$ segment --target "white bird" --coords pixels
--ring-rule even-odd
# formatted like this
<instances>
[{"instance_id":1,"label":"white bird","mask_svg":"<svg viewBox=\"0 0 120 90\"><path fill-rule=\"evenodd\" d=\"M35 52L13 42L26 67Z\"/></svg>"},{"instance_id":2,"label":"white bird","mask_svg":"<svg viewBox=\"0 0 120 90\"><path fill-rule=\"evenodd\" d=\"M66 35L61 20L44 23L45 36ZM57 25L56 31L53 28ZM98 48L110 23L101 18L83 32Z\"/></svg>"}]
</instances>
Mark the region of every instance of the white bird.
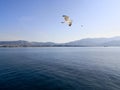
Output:
<instances>
[{"instance_id":1,"label":"white bird","mask_svg":"<svg viewBox=\"0 0 120 90\"><path fill-rule=\"evenodd\" d=\"M66 22L70 27L72 24L72 20L68 17L70 16L64 15L63 16L65 20L65 22L61 22L61 23L65 23Z\"/></svg>"}]
</instances>

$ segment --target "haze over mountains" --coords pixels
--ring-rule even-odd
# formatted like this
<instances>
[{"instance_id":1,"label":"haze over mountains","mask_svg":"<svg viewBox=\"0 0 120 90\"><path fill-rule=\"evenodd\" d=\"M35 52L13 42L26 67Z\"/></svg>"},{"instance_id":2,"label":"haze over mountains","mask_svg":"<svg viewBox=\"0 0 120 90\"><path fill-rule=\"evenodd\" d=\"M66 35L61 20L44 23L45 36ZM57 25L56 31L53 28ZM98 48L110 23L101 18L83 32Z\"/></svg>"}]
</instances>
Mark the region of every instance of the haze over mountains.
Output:
<instances>
[{"instance_id":1,"label":"haze over mountains","mask_svg":"<svg viewBox=\"0 0 120 90\"><path fill-rule=\"evenodd\" d=\"M14 41L0 41L0 47L94 47L101 46L102 48L102 46L106 47L111 46L120 46L120 36L116 36L118 37L106 38L87 38L79 40L69 42L65 43L61 43L57 44L59 43L49 42L30 42L22 40Z\"/></svg>"},{"instance_id":2,"label":"haze over mountains","mask_svg":"<svg viewBox=\"0 0 120 90\"><path fill-rule=\"evenodd\" d=\"M118 37L106 38L87 38L75 41L73 41L66 44L70 45L75 45L88 46L120 46L120 36L116 36Z\"/></svg>"}]
</instances>

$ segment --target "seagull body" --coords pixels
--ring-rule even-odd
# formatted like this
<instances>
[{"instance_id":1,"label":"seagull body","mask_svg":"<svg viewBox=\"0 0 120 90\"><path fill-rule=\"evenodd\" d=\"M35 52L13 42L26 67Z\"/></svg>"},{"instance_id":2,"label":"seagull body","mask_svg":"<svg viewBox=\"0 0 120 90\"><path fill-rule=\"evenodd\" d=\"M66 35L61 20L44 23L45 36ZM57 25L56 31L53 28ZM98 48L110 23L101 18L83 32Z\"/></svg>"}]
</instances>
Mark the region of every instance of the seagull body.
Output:
<instances>
[{"instance_id":1,"label":"seagull body","mask_svg":"<svg viewBox=\"0 0 120 90\"><path fill-rule=\"evenodd\" d=\"M66 22L70 27L72 24L72 20L68 17L70 16L64 15L63 15L65 22L61 22L61 23L65 23Z\"/></svg>"}]
</instances>

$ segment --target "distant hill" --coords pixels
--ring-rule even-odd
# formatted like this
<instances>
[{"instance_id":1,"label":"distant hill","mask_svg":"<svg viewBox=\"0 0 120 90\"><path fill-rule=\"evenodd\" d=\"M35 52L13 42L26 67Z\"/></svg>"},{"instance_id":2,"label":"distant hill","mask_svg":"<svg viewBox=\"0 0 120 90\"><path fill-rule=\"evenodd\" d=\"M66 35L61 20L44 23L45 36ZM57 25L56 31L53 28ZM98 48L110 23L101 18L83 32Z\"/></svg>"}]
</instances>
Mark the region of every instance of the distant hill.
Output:
<instances>
[{"instance_id":1,"label":"distant hill","mask_svg":"<svg viewBox=\"0 0 120 90\"><path fill-rule=\"evenodd\" d=\"M111 38L88 38L79 40L66 43L66 45L71 45L84 46L120 46L120 37L113 37Z\"/></svg>"},{"instance_id":2,"label":"distant hill","mask_svg":"<svg viewBox=\"0 0 120 90\"><path fill-rule=\"evenodd\" d=\"M35 47L48 46L57 45L55 43L51 42L30 42L22 40L17 40L19 41L0 41L0 46L3 47Z\"/></svg>"},{"instance_id":3,"label":"distant hill","mask_svg":"<svg viewBox=\"0 0 120 90\"><path fill-rule=\"evenodd\" d=\"M104 47L108 46L106 47L111 46L120 46L120 37L118 36L119 37L105 38L87 38L79 40L73 41L66 43L60 43L60 44L52 42L30 42L22 40L14 41L0 41L0 47L91 47L102 46L106 46Z\"/></svg>"}]
</instances>

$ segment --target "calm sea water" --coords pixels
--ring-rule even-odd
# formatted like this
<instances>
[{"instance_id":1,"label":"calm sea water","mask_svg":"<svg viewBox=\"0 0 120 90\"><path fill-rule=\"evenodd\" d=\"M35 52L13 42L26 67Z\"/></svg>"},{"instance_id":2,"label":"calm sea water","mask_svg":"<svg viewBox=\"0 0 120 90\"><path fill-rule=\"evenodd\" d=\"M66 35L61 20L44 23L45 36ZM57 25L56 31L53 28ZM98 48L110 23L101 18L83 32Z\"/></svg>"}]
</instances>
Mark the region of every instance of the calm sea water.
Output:
<instances>
[{"instance_id":1,"label":"calm sea water","mask_svg":"<svg viewBox=\"0 0 120 90\"><path fill-rule=\"evenodd\" d=\"M82 47L84 48L78 47L69 47L63 48L64 47L55 48L57 47L49 48L0 48L0 90L120 90L120 48L116 47L105 47L101 48L95 47Z\"/></svg>"}]
</instances>

